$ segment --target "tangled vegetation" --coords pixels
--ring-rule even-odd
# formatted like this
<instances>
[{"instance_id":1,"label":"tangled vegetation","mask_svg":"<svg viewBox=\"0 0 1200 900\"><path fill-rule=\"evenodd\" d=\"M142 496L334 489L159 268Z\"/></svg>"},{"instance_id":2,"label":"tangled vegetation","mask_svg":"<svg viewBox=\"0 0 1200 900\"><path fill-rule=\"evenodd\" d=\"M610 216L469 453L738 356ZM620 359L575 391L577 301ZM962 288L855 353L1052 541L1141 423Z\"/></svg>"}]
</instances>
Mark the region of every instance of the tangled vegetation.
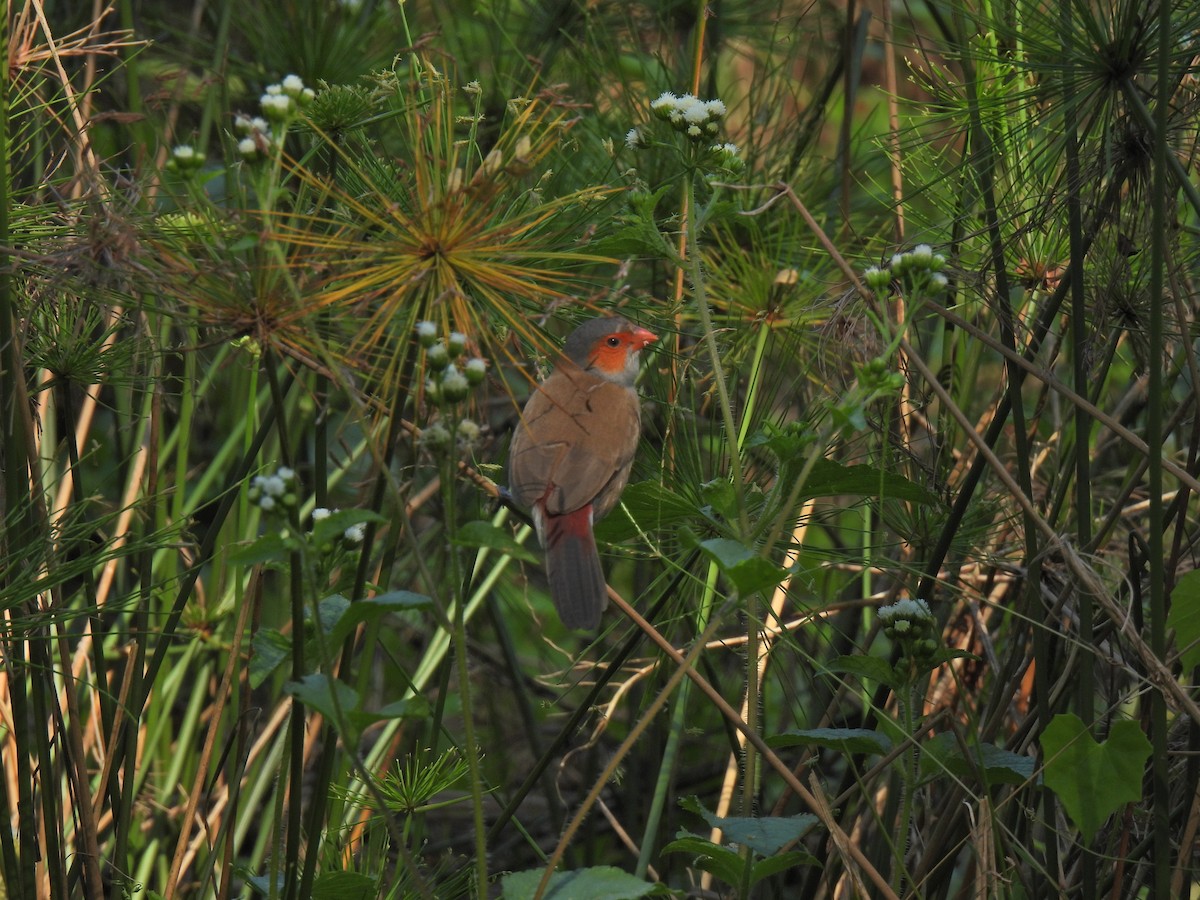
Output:
<instances>
[{"instance_id":1,"label":"tangled vegetation","mask_svg":"<svg viewBox=\"0 0 1200 900\"><path fill-rule=\"evenodd\" d=\"M0 514L0 809L0 882L4 898L903 897L1195 897L1200 803L1200 576L1196 576L1200 271L1200 4L1098 0L923 3L464 3L309 0L96 6L12 0L7 9L0 180ZM642 372L643 440L622 504L596 527L613 601L597 634L566 631L554 616L530 524L504 500L504 458L518 410L573 324L614 310L658 334Z\"/></svg>"}]
</instances>

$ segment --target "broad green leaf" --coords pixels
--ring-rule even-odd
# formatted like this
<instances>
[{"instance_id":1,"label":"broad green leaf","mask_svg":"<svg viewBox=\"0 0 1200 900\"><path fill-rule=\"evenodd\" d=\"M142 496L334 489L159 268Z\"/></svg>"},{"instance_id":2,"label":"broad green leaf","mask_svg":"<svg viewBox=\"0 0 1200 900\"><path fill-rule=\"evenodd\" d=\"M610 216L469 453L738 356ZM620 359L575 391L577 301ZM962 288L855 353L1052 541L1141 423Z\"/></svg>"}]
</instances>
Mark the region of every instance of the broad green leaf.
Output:
<instances>
[{"instance_id":1,"label":"broad green leaf","mask_svg":"<svg viewBox=\"0 0 1200 900\"><path fill-rule=\"evenodd\" d=\"M767 743L775 749L800 745L812 745L839 750L845 753L856 753L885 755L893 748L892 740L885 734L875 730L856 728L819 728L815 729L795 730L773 735L767 739Z\"/></svg>"},{"instance_id":2,"label":"broad green leaf","mask_svg":"<svg viewBox=\"0 0 1200 900\"><path fill-rule=\"evenodd\" d=\"M814 865L820 867L821 863L816 857L804 850L795 850L784 853L779 853L753 862L750 881L752 885L768 877L801 865Z\"/></svg>"},{"instance_id":3,"label":"broad green leaf","mask_svg":"<svg viewBox=\"0 0 1200 900\"><path fill-rule=\"evenodd\" d=\"M282 562L287 560L290 552L298 546L293 537L284 538L277 530L264 534L248 545L238 548L231 553L229 559L231 565L250 566L270 562Z\"/></svg>"},{"instance_id":4,"label":"broad green leaf","mask_svg":"<svg viewBox=\"0 0 1200 900\"><path fill-rule=\"evenodd\" d=\"M681 807L702 817L710 827L723 830L723 837L731 843L749 847L762 856L772 856L787 844L799 838L818 822L817 816L809 814L799 814L787 817L721 817L708 810L695 796L680 799Z\"/></svg>"},{"instance_id":5,"label":"broad green leaf","mask_svg":"<svg viewBox=\"0 0 1200 900\"><path fill-rule=\"evenodd\" d=\"M547 900L634 900L656 892L656 885L642 880L612 866L596 866L569 872L556 872L551 876L548 889L542 896ZM544 868L513 873L502 878L502 897L506 900L526 900L533 897L544 874Z\"/></svg>"},{"instance_id":6,"label":"broad green leaf","mask_svg":"<svg viewBox=\"0 0 1200 900\"><path fill-rule=\"evenodd\" d=\"M290 638L275 630L260 628L254 635L251 642L253 651L249 667L250 687L257 688L286 660L290 657L292 645Z\"/></svg>"},{"instance_id":7,"label":"broad green leaf","mask_svg":"<svg viewBox=\"0 0 1200 900\"><path fill-rule=\"evenodd\" d=\"M1005 750L991 743L982 742L969 747L970 758L965 758L958 741L952 732L944 732L933 737L922 744L921 769L924 777L936 777L947 772L964 781L975 781L977 774L982 776L986 785L1001 784L1023 784L1035 778L1035 760L1031 757Z\"/></svg>"},{"instance_id":8,"label":"broad green leaf","mask_svg":"<svg viewBox=\"0 0 1200 900\"><path fill-rule=\"evenodd\" d=\"M714 538L700 543L699 548L716 563L721 572L742 598L757 592L773 588L789 576L790 572L760 556L739 542L723 538Z\"/></svg>"},{"instance_id":9,"label":"broad green leaf","mask_svg":"<svg viewBox=\"0 0 1200 900\"><path fill-rule=\"evenodd\" d=\"M716 844L704 838L685 831L680 831L676 839L662 848L662 853L677 852L690 853L693 857L693 865L712 874L728 884L735 885L740 883L746 862L738 851Z\"/></svg>"},{"instance_id":10,"label":"broad green leaf","mask_svg":"<svg viewBox=\"0 0 1200 900\"><path fill-rule=\"evenodd\" d=\"M704 501L718 515L727 519L733 519L737 514L737 500L736 491L733 484L726 479L716 479L701 486L701 495Z\"/></svg>"},{"instance_id":11,"label":"broad green leaf","mask_svg":"<svg viewBox=\"0 0 1200 900\"><path fill-rule=\"evenodd\" d=\"M517 559L536 564L538 560L537 556L514 538L511 532L486 521L477 520L464 524L453 539L454 545L490 549Z\"/></svg>"},{"instance_id":12,"label":"broad green leaf","mask_svg":"<svg viewBox=\"0 0 1200 900\"><path fill-rule=\"evenodd\" d=\"M787 817L714 817L710 825L721 828L724 835L730 842L749 847L763 857L769 857L779 852L786 845L800 838L819 821L815 815L803 813Z\"/></svg>"},{"instance_id":13,"label":"broad green leaf","mask_svg":"<svg viewBox=\"0 0 1200 900\"><path fill-rule=\"evenodd\" d=\"M1141 799L1144 766L1152 751L1151 745L1136 721L1124 720L1114 722L1106 741L1099 743L1092 738L1082 720L1073 714L1061 714L1054 717L1043 733L1041 743L1045 761L1043 782L1055 792L1069 816L1080 829L1085 842L1089 842L1111 814L1125 804Z\"/></svg>"},{"instance_id":14,"label":"broad green leaf","mask_svg":"<svg viewBox=\"0 0 1200 900\"><path fill-rule=\"evenodd\" d=\"M306 706L322 715L337 728L344 722L353 729L358 730L379 721L407 716L425 716L428 711L427 702L422 698L413 698L392 703L376 712L367 711L360 708L360 698L358 692L346 683L322 673L308 675L298 681L289 681L284 685L285 692L297 698Z\"/></svg>"},{"instance_id":15,"label":"broad green leaf","mask_svg":"<svg viewBox=\"0 0 1200 900\"><path fill-rule=\"evenodd\" d=\"M356 710L359 702L358 692L346 683L322 673L305 675L300 681L289 681L284 685L285 692L297 698L306 706L319 713L331 722L336 722L338 710L347 717Z\"/></svg>"},{"instance_id":16,"label":"broad green leaf","mask_svg":"<svg viewBox=\"0 0 1200 900\"><path fill-rule=\"evenodd\" d=\"M924 504L937 504L939 499L934 494L900 475L865 465L845 466L823 457L816 461L810 472L800 496L804 499L821 496L851 495L876 497L880 496Z\"/></svg>"},{"instance_id":17,"label":"broad green leaf","mask_svg":"<svg viewBox=\"0 0 1200 900\"><path fill-rule=\"evenodd\" d=\"M867 655L847 655L836 658L828 667L828 671L853 674L885 685L897 691L902 685L902 681L888 661L880 657Z\"/></svg>"},{"instance_id":18,"label":"broad green leaf","mask_svg":"<svg viewBox=\"0 0 1200 900\"><path fill-rule=\"evenodd\" d=\"M345 605L336 619L329 621L322 613L322 623L326 631L329 648L337 650L360 624L375 620L386 614L412 611L428 608L432 602L428 596L401 590L389 592L354 602L345 601Z\"/></svg>"},{"instance_id":19,"label":"broad green leaf","mask_svg":"<svg viewBox=\"0 0 1200 900\"><path fill-rule=\"evenodd\" d=\"M923 657L923 661L927 663L928 667L932 669L944 663L953 661L959 659L966 659L974 661L980 661L981 657L968 651L941 646L932 655L927 658Z\"/></svg>"},{"instance_id":20,"label":"broad green leaf","mask_svg":"<svg viewBox=\"0 0 1200 900\"><path fill-rule=\"evenodd\" d=\"M1200 570L1193 570L1180 577L1171 593L1171 603L1167 618L1167 626L1174 630L1176 651L1185 675L1200 665Z\"/></svg>"}]
</instances>

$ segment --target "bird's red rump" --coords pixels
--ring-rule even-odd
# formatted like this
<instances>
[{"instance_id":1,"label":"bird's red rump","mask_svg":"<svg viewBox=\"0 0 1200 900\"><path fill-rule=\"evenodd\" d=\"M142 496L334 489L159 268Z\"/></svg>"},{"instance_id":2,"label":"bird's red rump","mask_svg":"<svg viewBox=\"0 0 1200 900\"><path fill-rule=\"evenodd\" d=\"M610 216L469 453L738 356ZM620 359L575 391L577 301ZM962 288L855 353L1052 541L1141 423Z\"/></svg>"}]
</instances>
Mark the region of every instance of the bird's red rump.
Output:
<instances>
[{"instance_id":1,"label":"bird's red rump","mask_svg":"<svg viewBox=\"0 0 1200 900\"><path fill-rule=\"evenodd\" d=\"M593 508L590 503L579 509L563 515L545 517L545 541L547 548L552 547L560 540L566 536L591 539L592 531L592 516Z\"/></svg>"}]
</instances>

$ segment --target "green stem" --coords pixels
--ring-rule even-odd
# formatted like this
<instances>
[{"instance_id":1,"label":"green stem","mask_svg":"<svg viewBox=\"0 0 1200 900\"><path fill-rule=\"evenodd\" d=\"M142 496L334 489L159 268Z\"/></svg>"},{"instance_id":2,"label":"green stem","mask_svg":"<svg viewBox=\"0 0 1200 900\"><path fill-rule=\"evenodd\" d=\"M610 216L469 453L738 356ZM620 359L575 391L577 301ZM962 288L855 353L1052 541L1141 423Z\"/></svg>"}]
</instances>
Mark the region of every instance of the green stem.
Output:
<instances>
[{"instance_id":1,"label":"green stem","mask_svg":"<svg viewBox=\"0 0 1200 900\"><path fill-rule=\"evenodd\" d=\"M299 697L293 697L288 727L289 763L285 856L286 866L284 897L290 900L298 896L299 885L303 782L304 778L305 708ZM305 644L305 596L304 561L300 552L293 550L289 555L289 589L292 636L291 676L293 681L300 681L306 675ZM285 398L272 355L264 352L263 359L278 424L277 433L282 463L291 468L294 463L288 432ZM294 534L298 532L297 514L291 510L289 524Z\"/></svg>"},{"instance_id":2,"label":"green stem","mask_svg":"<svg viewBox=\"0 0 1200 900\"><path fill-rule=\"evenodd\" d=\"M1167 169L1169 162L1178 164L1168 147L1168 113L1171 103L1169 70L1174 32L1171 19L1173 4L1162 2L1158 8L1157 91L1154 128L1151 245L1148 328L1149 375L1146 440L1150 449L1148 475L1149 516L1148 543L1150 630L1150 646L1158 660L1166 659L1167 645L1166 601L1166 574L1164 562L1163 469L1162 465L1164 374L1167 361L1164 346L1164 306L1167 218ZM1150 726L1154 750L1151 774L1154 896L1168 897L1172 867L1176 858L1171 839L1171 786L1169 778L1168 717L1164 690L1160 687L1150 693ZM1181 182L1196 195L1187 177Z\"/></svg>"},{"instance_id":3,"label":"green stem","mask_svg":"<svg viewBox=\"0 0 1200 900\"><path fill-rule=\"evenodd\" d=\"M730 441L739 433L734 416L733 409L707 298L700 250L695 181L699 173L693 169L686 180L687 232L687 250L684 262L692 288L693 298L703 331L703 339L711 361L713 378L725 433ZM734 444L729 451L730 474L737 501L740 531L744 535L749 533L740 458L740 445Z\"/></svg>"},{"instance_id":4,"label":"green stem","mask_svg":"<svg viewBox=\"0 0 1200 900\"><path fill-rule=\"evenodd\" d=\"M910 835L916 786L919 775L919 763L917 747L915 742L916 724L917 684L915 680L908 684L902 696L898 693L897 698L904 737L908 742L901 757L899 817L894 871L892 881L898 894L902 891L904 883L908 877L906 861L910 844ZM901 664L908 662L902 659Z\"/></svg>"},{"instance_id":5,"label":"green stem","mask_svg":"<svg viewBox=\"0 0 1200 900\"><path fill-rule=\"evenodd\" d=\"M486 897L488 893L487 835L484 816L482 778L473 717L466 625L467 590L457 548L449 541L457 533L456 460L448 452L441 476L443 491L449 567L449 583L453 591L453 641L463 722L464 753L467 761L472 801L477 897Z\"/></svg>"},{"instance_id":6,"label":"green stem","mask_svg":"<svg viewBox=\"0 0 1200 900\"><path fill-rule=\"evenodd\" d=\"M655 838L666 802L683 732L686 726L686 713L691 681L682 683L674 702L671 725L644 830L644 836L635 873L638 878L645 878L655 847ZM710 562L703 595L697 616L696 631L704 632L711 617L713 600L719 570L715 563Z\"/></svg>"},{"instance_id":7,"label":"green stem","mask_svg":"<svg viewBox=\"0 0 1200 900\"><path fill-rule=\"evenodd\" d=\"M5 552L15 558L32 553L36 531L26 497L29 493L28 436L25 428L27 409L20 383L26 374L17 346L17 319L12 296L10 211L11 191L9 148L9 66L0 71L0 253L4 254L0 262L0 368L6 375L0 382L0 420L6 424L0 435L4 451L3 492L0 496L0 538ZM29 813L33 808L34 788L29 756L20 746L15 756L18 808L28 813L19 817L19 840L14 842L10 828L2 829L0 840L4 861L3 878L8 897L33 899L37 890L38 839L36 817ZM4 642L3 650L14 722L31 721L25 690L25 672L18 662L23 642L15 638ZM7 24L0 28L0 58L8 59L9 34ZM0 582L0 590L8 585Z\"/></svg>"},{"instance_id":8,"label":"green stem","mask_svg":"<svg viewBox=\"0 0 1200 900\"><path fill-rule=\"evenodd\" d=\"M735 436L739 434L707 298L699 242L700 227L697 214L696 179L699 173L693 168L686 179L687 195L687 250L685 263L711 364L713 377L725 433L731 444L729 448L730 475L735 491L738 513L739 534L745 539L751 534L746 507L740 455L741 447ZM758 593L744 597L747 623L746 678L747 725L756 734L759 726L759 696L758 673L759 638L758 623L761 617ZM752 816L757 785L757 755L753 744L747 743L745 748L742 803L743 815Z\"/></svg>"}]
</instances>

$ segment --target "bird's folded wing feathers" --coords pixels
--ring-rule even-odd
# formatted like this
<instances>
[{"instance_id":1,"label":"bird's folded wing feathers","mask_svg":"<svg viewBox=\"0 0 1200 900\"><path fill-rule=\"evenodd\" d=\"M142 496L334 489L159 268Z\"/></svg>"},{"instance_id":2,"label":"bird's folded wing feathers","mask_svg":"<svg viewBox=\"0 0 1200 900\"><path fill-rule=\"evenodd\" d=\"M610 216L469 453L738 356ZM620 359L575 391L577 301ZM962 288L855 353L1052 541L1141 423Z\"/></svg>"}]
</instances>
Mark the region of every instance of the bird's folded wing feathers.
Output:
<instances>
[{"instance_id":1,"label":"bird's folded wing feathers","mask_svg":"<svg viewBox=\"0 0 1200 900\"><path fill-rule=\"evenodd\" d=\"M640 428L640 417L636 395L626 388L581 374L573 378L558 372L541 385L528 404L510 449L510 489L516 501L527 508L544 499L546 513L553 515L566 514L591 502L618 476L624 477L637 445ZM537 434L536 444L530 437Z\"/></svg>"}]
</instances>

